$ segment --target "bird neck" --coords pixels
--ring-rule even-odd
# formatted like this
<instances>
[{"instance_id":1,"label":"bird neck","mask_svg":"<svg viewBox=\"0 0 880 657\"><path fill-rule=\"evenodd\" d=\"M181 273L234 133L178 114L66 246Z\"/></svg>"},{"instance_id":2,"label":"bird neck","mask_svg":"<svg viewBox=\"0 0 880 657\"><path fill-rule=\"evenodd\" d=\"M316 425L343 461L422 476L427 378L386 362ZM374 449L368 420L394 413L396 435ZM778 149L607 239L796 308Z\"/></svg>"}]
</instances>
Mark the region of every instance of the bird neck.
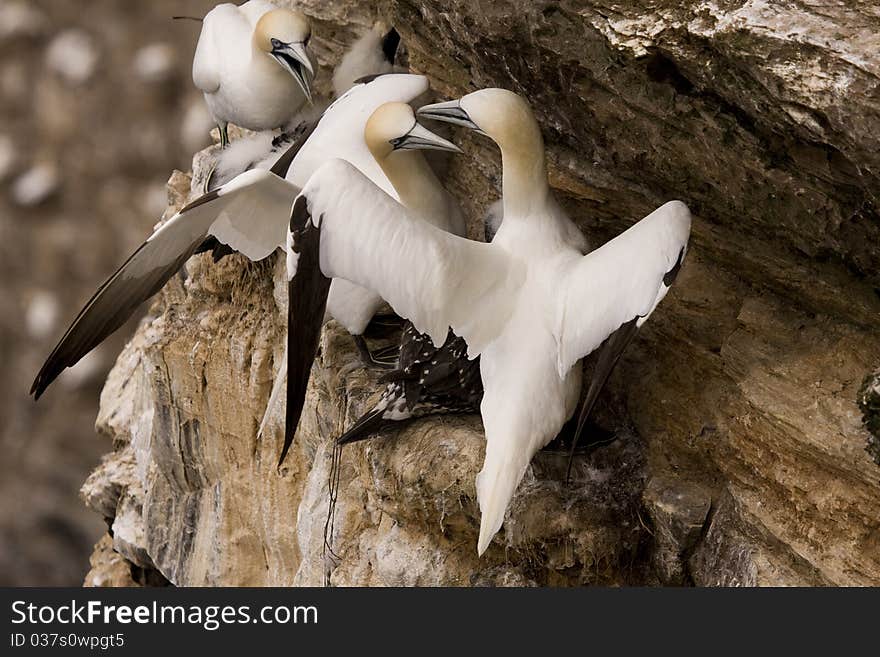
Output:
<instances>
[{"instance_id":1,"label":"bird neck","mask_svg":"<svg viewBox=\"0 0 880 657\"><path fill-rule=\"evenodd\" d=\"M439 181L421 152L413 150L400 150L391 153L383 158L377 158L378 163L397 193L401 203L405 207L418 213L430 216L432 209L438 207L438 195L442 189Z\"/></svg>"},{"instance_id":2,"label":"bird neck","mask_svg":"<svg viewBox=\"0 0 880 657\"><path fill-rule=\"evenodd\" d=\"M503 174L502 179L504 214L505 219L532 215L538 213L546 205L549 194L549 189L543 141L539 128L537 124L523 127L513 143L501 144Z\"/></svg>"}]
</instances>

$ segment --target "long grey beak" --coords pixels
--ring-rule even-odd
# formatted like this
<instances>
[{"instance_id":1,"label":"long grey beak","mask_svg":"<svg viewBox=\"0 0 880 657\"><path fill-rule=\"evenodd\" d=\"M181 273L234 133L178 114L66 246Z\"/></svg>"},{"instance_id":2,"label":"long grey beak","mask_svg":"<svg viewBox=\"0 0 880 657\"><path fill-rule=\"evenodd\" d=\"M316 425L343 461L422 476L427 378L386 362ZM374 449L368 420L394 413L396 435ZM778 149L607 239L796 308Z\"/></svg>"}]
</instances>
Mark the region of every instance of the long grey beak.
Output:
<instances>
[{"instance_id":1,"label":"long grey beak","mask_svg":"<svg viewBox=\"0 0 880 657\"><path fill-rule=\"evenodd\" d=\"M394 150L409 150L424 149L446 151L456 153L462 153L462 150L453 143L433 133L417 122L416 122L410 130L403 136L390 140Z\"/></svg>"},{"instance_id":2,"label":"long grey beak","mask_svg":"<svg viewBox=\"0 0 880 657\"><path fill-rule=\"evenodd\" d=\"M427 105L420 108L416 111L417 116L437 120L462 126L476 131L482 134L486 134L471 119L467 113L460 105L460 100L455 100Z\"/></svg>"},{"instance_id":3,"label":"long grey beak","mask_svg":"<svg viewBox=\"0 0 880 657\"><path fill-rule=\"evenodd\" d=\"M304 44L300 42L286 43L273 39L271 55L293 76L309 103L312 104L312 95L309 82L314 78L314 67Z\"/></svg>"}]
</instances>

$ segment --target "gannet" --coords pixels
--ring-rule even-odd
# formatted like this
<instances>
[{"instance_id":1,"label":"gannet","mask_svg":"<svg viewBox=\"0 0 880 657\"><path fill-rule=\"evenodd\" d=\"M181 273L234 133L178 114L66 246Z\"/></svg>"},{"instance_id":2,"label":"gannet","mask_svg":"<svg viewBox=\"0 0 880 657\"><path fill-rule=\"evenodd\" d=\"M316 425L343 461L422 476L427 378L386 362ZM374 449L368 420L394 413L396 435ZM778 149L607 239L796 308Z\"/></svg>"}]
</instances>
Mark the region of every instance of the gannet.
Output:
<instances>
[{"instance_id":1,"label":"gannet","mask_svg":"<svg viewBox=\"0 0 880 657\"><path fill-rule=\"evenodd\" d=\"M311 30L308 19L300 12L278 8L266 0L251 0L239 6L227 3L218 5L205 16L194 56L192 74L195 86L202 91L209 109L220 130L221 146L228 145L227 123L253 130L273 129L285 125L307 100L311 102L310 85L315 73L308 49Z\"/></svg>"},{"instance_id":2,"label":"gannet","mask_svg":"<svg viewBox=\"0 0 880 657\"><path fill-rule=\"evenodd\" d=\"M442 230L458 235L465 234L465 221L457 200L444 188L423 156L419 151L424 149L461 152L455 145L421 126L416 120L413 108L405 102L390 102L382 105L373 112L364 128L364 140L371 155L391 183L400 203L419 219ZM364 288L337 278L331 285L327 302L327 315L337 318L344 313L349 312L357 294L363 294ZM268 418L281 398L282 385L287 379L287 354L275 376L275 383L258 433L263 433ZM290 296L289 324L300 322L300 298ZM361 334L356 332L353 336L364 361L374 361ZM293 438L292 432L286 432L281 461L285 456ZM378 302L377 308L384 303L379 296L369 292ZM333 295L341 289L343 294Z\"/></svg>"},{"instance_id":3,"label":"gannet","mask_svg":"<svg viewBox=\"0 0 880 657\"><path fill-rule=\"evenodd\" d=\"M363 141L366 121L378 107L388 101L410 102L428 90L428 82L424 76L407 74L388 74L357 85L330 106L317 124L301 131L296 142L277 160L270 170L248 170L226 184L192 201L161 225L99 289L78 315L49 356L34 380L31 393L37 398L64 369L72 366L125 322L140 304L155 294L203 244L218 243L228 245L253 260L265 258L279 247L286 248L286 229L292 203L301 188L316 169L333 158L344 158L382 189L394 195L393 187ZM340 304L336 311L342 324L363 330L375 310L383 304L380 296L342 280L349 305Z\"/></svg>"},{"instance_id":4,"label":"gannet","mask_svg":"<svg viewBox=\"0 0 880 657\"><path fill-rule=\"evenodd\" d=\"M394 68L395 59L400 42L400 35L393 26L389 28L381 23L377 23L355 41L343 56L334 70L332 81L334 93L338 98L360 80L367 76L380 75L392 72Z\"/></svg>"},{"instance_id":5,"label":"gannet","mask_svg":"<svg viewBox=\"0 0 880 657\"><path fill-rule=\"evenodd\" d=\"M296 138L296 132L304 124L312 124L333 100L342 96L352 87L376 76L392 72L400 37L393 27L387 29L381 24L377 23L348 48L333 71L334 98L314 96L311 105L301 107L283 128L280 135L271 130L264 130L237 139L215 155L215 162L210 176L206 181L206 191L218 187L244 171L254 168L270 169L280 155L286 151Z\"/></svg>"},{"instance_id":6,"label":"gannet","mask_svg":"<svg viewBox=\"0 0 880 657\"><path fill-rule=\"evenodd\" d=\"M503 171L503 222L491 244L474 242L446 233L415 217L344 160L329 161L313 175L295 200L288 235L288 272L291 298L303 299L299 317L314 316L325 300L330 277L341 277L377 291L401 315L440 346L450 328L467 342L470 357L481 356L480 371L484 389L481 411L487 440L485 462L475 481L481 518L477 552L482 555L503 523L505 511L534 454L556 436L576 408L581 385L580 359L601 347L599 362L589 389L600 389L623 348L664 298L679 271L687 249L691 221L690 212L681 201L668 202L606 244L585 255L571 245L571 223L550 195L541 132L528 104L513 92L487 88L452 102L423 106L418 115L462 124L492 138L501 148ZM295 427L301 415L310 366L316 351L320 324L291 324L287 420ZM586 403L578 420L581 429L593 403Z\"/></svg>"}]
</instances>

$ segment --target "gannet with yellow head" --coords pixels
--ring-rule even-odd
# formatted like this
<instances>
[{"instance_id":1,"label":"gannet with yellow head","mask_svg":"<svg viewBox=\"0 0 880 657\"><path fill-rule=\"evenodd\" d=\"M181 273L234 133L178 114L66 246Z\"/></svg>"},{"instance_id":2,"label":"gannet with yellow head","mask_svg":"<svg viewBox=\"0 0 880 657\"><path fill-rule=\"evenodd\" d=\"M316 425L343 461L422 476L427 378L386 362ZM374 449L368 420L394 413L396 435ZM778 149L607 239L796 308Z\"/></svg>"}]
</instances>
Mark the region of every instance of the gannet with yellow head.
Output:
<instances>
[{"instance_id":1,"label":"gannet with yellow head","mask_svg":"<svg viewBox=\"0 0 880 657\"><path fill-rule=\"evenodd\" d=\"M294 203L288 238L288 275L297 297L320 308L326 292L322 290L324 276L343 278L377 291L394 309L440 346L451 328L466 341L469 357L481 356L480 371L484 389L481 411L487 442L485 461L475 483L481 515L477 552L483 554L502 525L506 510L535 453L552 440L576 410L581 386L581 359L598 349L600 357L579 418L574 444L603 384L624 348L666 295L679 271L687 249L691 220L687 207L677 200L665 204L608 243L584 256L575 226L550 194L541 129L525 100L506 90L492 89L475 92L455 101L423 107L416 115L463 125L490 137L501 149L503 172L503 221L491 244L473 242L436 229L397 204L349 164L337 159L316 170ZM289 344L292 373L288 394L288 431L293 432L301 414L309 370L318 343L313 331L299 322Z\"/></svg>"},{"instance_id":2,"label":"gannet with yellow head","mask_svg":"<svg viewBox=\"0 0 880 657\"><path fill-rule=\"evenodd\" d=\"M389 102L378 107L367 120L364 130L364 142L373 160L385 175L400 204L421 221L452 234L464 235L465 222L457 200L445 189L423 156L421 150L436 150L460 153L459 148L447 140L429 131L417 122L413 108L406 102ZM383 298L368 288L338 277L331 282L326 304L326 316L336 318L352 335L365 363L386 367L389 361L376 358L369 350L361 333L384 302ZM394 390L392 385L376 406L389 409L387 419L404 419L416 407L424 411L430 391L422 386L418 395L410 385L410 395L405 399L403 387ZM408 326L403 333L401 345L402 362L395 356L391 360L398 362L398 369L388 375L394 377L409 366L410 373L418 371L418 361L424 350L414 347L413 343L422 337ZM260 434L278 406L287 376L286 356L275 378L275 383L260 429ZM289 296L289 327L300 322L310 300L292 292ZM282 455L283 459L293 438L292 434L287 434ZM341 186L337 193L348 194L348 190ZM373 409L366 415L382 416ZM361 223L358 217L351 216L353 222ZM444 358L442 353L432 359ZM432 346L432 353L439 351Z\"/></svg>"},{"instance_id":3,"label":"gannet with yellow head","mask_svg":"<svg viewBox=\"0 0 880 657\"><path fill-rule=\"evenodd\" d=\"M204 94L208 107L219 128L223 147L228 143L227 123L253 130L273 129L285 125L306 101L311 101L311 82L316 72L307 48L312 33L308 19L300 12L276 7L266 0L251 0L239 6L227 3L218 5L205 16L193 61L193 82Z\"/></svg>"}]
</instances>

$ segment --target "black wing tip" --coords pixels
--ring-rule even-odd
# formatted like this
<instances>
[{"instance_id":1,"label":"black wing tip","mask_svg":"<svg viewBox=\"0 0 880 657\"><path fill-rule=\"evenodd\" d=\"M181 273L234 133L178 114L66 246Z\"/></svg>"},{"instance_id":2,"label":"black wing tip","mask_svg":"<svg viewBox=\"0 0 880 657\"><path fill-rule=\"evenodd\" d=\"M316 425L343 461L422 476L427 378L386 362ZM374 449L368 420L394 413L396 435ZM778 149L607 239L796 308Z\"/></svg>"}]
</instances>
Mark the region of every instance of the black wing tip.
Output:
<instances>
[{"instance_id":1,"label":"black wing tip","mask_svg":"<svg viewBox=\"0 0 880 657\"><path fill-rule=\"evenodd\" d=\"M322 325L331 281L321 271L319 262L320 254L320 230L310 222L311 218L306 197L301 194L294 202L289 223L290 249L300 257L295 275L288 281L288 356L287 405L285 421L285 439L279 463L283 460L293 442L303 411L313 363L318 350Z\"/></svg>"},{"instance_id":2,"label":"black wing tip","mask_svg":"<svg viewBox=\"0 0 880 657\"><path fill-rule=\"evenodd\" d=\"M569 454L568 462L565 480L570 481L572 466L577 445L599 395L623 352L638 331L638 320L640 316L636 317L624 323L609 335L599 348L599 358L586 396L581 407Z\"/></svg>"},{"instance_id":3,"label":"black wing tip","mask_svg":"<svg viewBox=\"0 0 880 657\"><path fill-rule=\"evenodd\" d=\"M335 445L342 446L356 442L362 441L367 439L369 435L362 433L356 433L349 436L350 432L345 432L347 433L338 437L335 441Z\"/></svg>"},{"instance_id":4,"label":"black wing tip","mask_svg":"<svg viewBox=\"0 0 880 657\"><path fill-rule=\"evenodd\" d=\"M41 396L45 390L48 384L43 384L42 380L42 376L38 374L31 386L29 393L29 395L34 397L34 401L38 401Z\"/></svg>"},{"instance_id":5,"label":"black wing tip","mask_svg":"<svg viewBox=\"0 0 880 657\"><path fill-rule=\"evenodd\" d=\"M385 75L388 75L388 73L375 73L377 74L372 74L361 77L354 80L354 85L363 84L368 84L373 81Z\"/></svg>"},{"instance_id":6,"label":"black wing tip","mask_svg":"<svg viewBox=\"0 0 880 657\"><path fill-rule=\"evenodd\" d=\"M295 157L314 131L323 116L323 111L321 116L310 122L304 122L297 125L293 132L292 141L288 147L275 162L269 170L272 173L282 178L285 178Z\"/></svg>"},{"instance_id":7,"label":"black wing tip","mask_svg":"<svg viewBox=\"0 0 880 657\"><path fill-rule=\"evenodd\" d=\"M185 205L176 214L183 214L200 206L213 201L220 197L222 186L209 191Z\"/></svg>"},{"instance_id":8,"label":"black wing tip","mask_svg":"<svg viewBox=\"0 0 880 657\"><path fill-rule=\"evenodd\" d=\"M366 440L372 437L373 431L369 431L361 427L355 427L348 432L339 437L335 440L335 444L340 447L346 445Z\"/></svg>"},{"instance_id":9,"label":"black wing tip","mask_svg":"<svg viewBox=\"0 0 880 657\"><path fill-rule=\"evenodd\" d=\"M392 26L387 33L383 36L382 43L382 51L386 61L393 65L401 38L399 32Z\"/></svg>"},{"instance_id":10,"label":"black wing tip","mask_svg":"<svg viewBox=\"0 0 880 657\"><path fill-rule=\"evenodd\" d=\"M283 465L290 448L293 442L293 436L287 437L289 436L285 435L285 441L276 468L280 469Z\"/></svg>"},{"instance_id":11,"label":"black wing tip","mask_svg":"<svg viewBox=\"0 0 880 657\"><path fill-rule=\"evenodd\" d=\"M365 440L369 438L382 426L383 422L384 409L379 409L375 408L358 419L351 428L336 439L336 445L341 446Z\"/></svg>"},{"instance_id":12,"label":"black wing tip","mask_svg":"<svg viewBox=\"0 0 880 657\"><path fill-rule=\"evenodd\" d=\"M671 287L675 281L680 271L682 265L686 247L682 246L675 264L671 269L664 274L663 279L663 284L667 287Z\"/></svg>"},{"instance_id":13,"label":"black wing tip","mask_svg":"<svg viewBox=\"0 0 880 657\"><path fill-rule=\"evenodd\" d=\"M38 401L45 391L55 380L66 367L60 366L56 360L50 357L44 364L36 376L31 386L29 394L34 397L34 401Z\"/></svg>"}]
</instances>

